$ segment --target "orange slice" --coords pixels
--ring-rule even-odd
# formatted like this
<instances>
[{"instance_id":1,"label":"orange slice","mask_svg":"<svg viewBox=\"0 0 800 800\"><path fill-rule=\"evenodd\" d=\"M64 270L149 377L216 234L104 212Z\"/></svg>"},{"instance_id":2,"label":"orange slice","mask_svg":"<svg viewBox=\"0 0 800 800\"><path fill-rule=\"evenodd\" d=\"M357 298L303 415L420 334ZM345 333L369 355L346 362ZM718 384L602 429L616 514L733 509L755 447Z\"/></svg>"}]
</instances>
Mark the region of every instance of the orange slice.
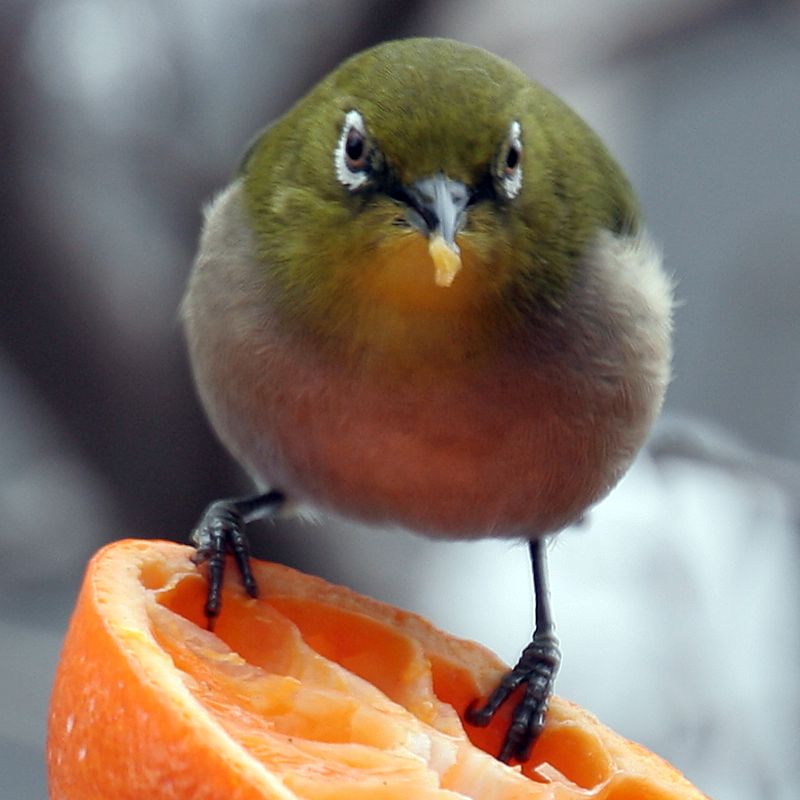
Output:
<instances>
[{"instance_id":1,"label":"orange slice","mask_svg":"<svg viewBox=\"0 0 800 800\"><path fill-rule=\"evenodd\" d=\"M499 800L527 798L629 800L699 800L703 796L666 762L604 727L591 714L560 698L553 698L545 730L526 764L510 767L493 758L508 723L508 708L486 730L464 725L462 718L468 702L489 692L507 667L486 649L443 633L420 617L282 566L255 561L254 572L263 593L257 601L244 596L233 574L224 591L224 610L211 634L201 614L207 582L191 560L192 549L169 542L122 541L102 549L91 561L67 634L52 693L47 748L51 800L167 800L292 800L299 798L356 800L489 798Z\"/></svg>"}]
</instances>

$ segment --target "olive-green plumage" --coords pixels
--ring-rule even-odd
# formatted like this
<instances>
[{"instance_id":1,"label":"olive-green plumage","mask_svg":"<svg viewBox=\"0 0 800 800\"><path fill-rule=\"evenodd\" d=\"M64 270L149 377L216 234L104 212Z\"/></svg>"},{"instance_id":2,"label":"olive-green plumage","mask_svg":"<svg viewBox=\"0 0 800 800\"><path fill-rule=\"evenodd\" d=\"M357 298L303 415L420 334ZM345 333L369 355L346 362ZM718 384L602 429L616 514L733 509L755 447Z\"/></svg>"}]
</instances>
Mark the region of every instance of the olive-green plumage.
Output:
<instances>
[{"instance_id":1,"label":"olive-green plumage","mask_svg":"<svg viewBox=\"0 0 800 800\"><path fill-rule=\"evenodd\" d=\"M568 289L576 257L599 226L619 232L634 232L638 223L636 202L627 180L595 134L563 102L507 62L480 49L447 40L409 39L374 48L351 58L321 82L255 142L242 166L246 200L258 233L258 250L283 283L291 313L326 315L347 284L359 252L375 247L398 212L398 201L379 192L347 196L328 165L344 112L356 107L363 115L381 162L391 179L404 185L440 171L474 189L493 172L510 119L520 120L523 131L523 189L514 203L486 202L472 208L463 232L489 265L502 253L514 253L514 278L501 288L503 304L485 321L495 328L509 319L510 309L525 314L540 305L559 305ZM340 307L349 315L352 306L346 301Z\"/></svg>"}]
</instances>

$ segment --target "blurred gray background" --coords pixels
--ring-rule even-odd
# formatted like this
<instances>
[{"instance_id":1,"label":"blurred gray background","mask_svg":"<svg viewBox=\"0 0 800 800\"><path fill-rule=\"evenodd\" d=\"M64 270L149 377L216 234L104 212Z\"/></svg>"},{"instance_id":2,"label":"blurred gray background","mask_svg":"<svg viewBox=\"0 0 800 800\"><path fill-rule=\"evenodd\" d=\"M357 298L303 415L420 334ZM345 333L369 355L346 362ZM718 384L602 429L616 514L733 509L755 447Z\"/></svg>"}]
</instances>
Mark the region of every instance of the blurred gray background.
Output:
<instances>
[{"instance_id":1,"label":"blurred gray background","mask_svg":"<svg viewBox=\"0 0 800 800\"><path fill-rule=\"evenodd\" d=\"M176 312L198 234L201 205L227 181L251 133L280 113L344 56L383 39L412 35L444 35L476 43L509 58L569 101L598 131L629 173L678 285L675 372L664 420L629 476L580 529L563 533L552 550L553 594L565 658L558 690L671 760L713 798L797 798L800 794L798 531L800 480L800 9L795 2L700 0L387 1L5 0L0 7L1 284L0 326L0 797L46 797L43 748L48 692L63 633L87 557L103 542L128 536L184 539L202 508L216 497L250 490L240 472L212 438L193 394ZM291 523L260 537L259 552L420 611L456 633L479 639L512 661L531 632L530 589L524 549L507 543L446 544L405 535Z\"/></svg>"}]
</instances>

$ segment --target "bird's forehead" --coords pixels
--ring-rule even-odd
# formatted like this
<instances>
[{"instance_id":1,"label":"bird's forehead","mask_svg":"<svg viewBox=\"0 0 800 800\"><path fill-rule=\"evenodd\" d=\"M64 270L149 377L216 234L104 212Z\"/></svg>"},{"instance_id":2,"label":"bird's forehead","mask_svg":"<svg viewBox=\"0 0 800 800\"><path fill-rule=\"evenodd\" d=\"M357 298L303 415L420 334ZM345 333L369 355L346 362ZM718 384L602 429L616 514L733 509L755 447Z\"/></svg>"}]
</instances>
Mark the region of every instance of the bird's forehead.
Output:
<instances>
[{"instance_id":1,"label":"bird's forehead","mask_svg":"<svg viewBox=\"0 0 800 800\"><path fill-rule=\"evenodd\" d=\"M455 106L427 101L406 106L398 113L383 114L385 107L370 108L369 104L364 104L361 111L368 131L390 164L404 179L409 180L440 171L460 180L471 179L476 171L482 172L495 153L500 140L509 123L493 114L485 114L480 106L463 103Z\"/></svg>"},{"instance_id":2,"label":"bird's forehead","mask_svg":"<svg viewBox=\"0 0 800 800\"><path fill-rule=\"evenodd\" d=\"M520 75L509 69L507 64L491 57L477 58L473 51L446 52L441 50L429 50L417 58L401 58L391 51L382 58L372 58L360 66L358 61L340 77L339 86L348 90L337 97L337 106L342 110L358 109L370 135L402 179L412 179L441 170L453 177L463 180L472 179L494 155L514 116L514 101L520 88Z\"/></svg>"}]
</instances>

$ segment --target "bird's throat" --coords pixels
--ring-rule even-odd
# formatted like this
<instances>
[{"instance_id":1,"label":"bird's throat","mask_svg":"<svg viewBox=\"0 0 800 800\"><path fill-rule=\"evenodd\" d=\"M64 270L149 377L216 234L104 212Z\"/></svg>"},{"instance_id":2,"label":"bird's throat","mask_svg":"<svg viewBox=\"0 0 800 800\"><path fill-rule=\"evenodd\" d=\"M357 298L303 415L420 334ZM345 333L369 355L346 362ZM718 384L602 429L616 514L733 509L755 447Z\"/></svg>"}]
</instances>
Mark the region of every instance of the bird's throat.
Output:
<instances>
[{"instance_id":1,"label":"bird's throat","mask_svg":"<svg viewBox=\"0 0 800 800\"><path fill-rule=\"evenodd\" d=\"M444 314L457 314L476 304L481 294L480 282L468 250L464 255L460 269L446 281L441 279L442 268L440 263L435 263L428 241L423 235L413 232L386 241L371 251L363 264L357 266L358 278L356 282L357 290L365 301L394 309L398 312L426 311Z\"/></svg>"},{"instance_id":2,"label":"bird's throat","mask_svg":"<svg viewBox=\"0 0 800 800\"><path fill-rule=\"evenodd\" d=\"M475 258L468 247L462 247L462 265L448 286L437 280L437 265L430 254L428 240L414 231L389 240L370 250L367 258L362 263L354 265L355 278L349 288L353 293L351 334L353 343L361 353L368 351L380 357L398 357L403 360L420 359L437 363L462 359L466 351L472 352L486 325L487 291Z\"/></svg>"}]
</instances>

